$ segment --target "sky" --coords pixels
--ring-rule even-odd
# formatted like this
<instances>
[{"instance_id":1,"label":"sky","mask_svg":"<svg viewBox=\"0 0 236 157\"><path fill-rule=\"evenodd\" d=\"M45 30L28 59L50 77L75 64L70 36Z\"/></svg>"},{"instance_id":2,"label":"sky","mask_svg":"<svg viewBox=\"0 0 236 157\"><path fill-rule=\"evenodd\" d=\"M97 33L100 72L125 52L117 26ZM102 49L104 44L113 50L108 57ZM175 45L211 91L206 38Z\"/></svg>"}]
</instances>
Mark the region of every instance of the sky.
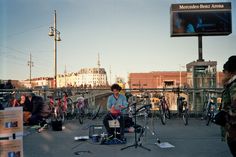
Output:
<instances>
[{"instance_id":1,"label":"sky","mask_svg":"<svg viewBox=\"0 0 236 157\"><path fill-rule=\"evenodd\" d=\"M53 38L48 36L49 28L53 23L54 10L57 10L57 30L60 31L62 40L58 43L57 59L58 65L58 74L63 74L66 68L66 72L76 72L83 68L97 67L98 52L100 55L101 66L107 71L109 81L111 71L111 80L113 83L116 76L122 77L127 81L128 74L133 72L174 71L185 70L184 65L198 59L198 37L170 37L170 5L176 3L223 2L231 2L232 6L232 34L225 36L203 36L203 58L206 60L217 61L217 70L221 72L223 64L227 61L229 56L236 54L236 2L232 0L134 0L0 0L0 79L14 79L23 80L29 78L29 67L27 64L31 52L33 61L32 74L32 78L37 77L54 77L54 62L53 49L54 43Z\"/></svg>"}]
</instances>

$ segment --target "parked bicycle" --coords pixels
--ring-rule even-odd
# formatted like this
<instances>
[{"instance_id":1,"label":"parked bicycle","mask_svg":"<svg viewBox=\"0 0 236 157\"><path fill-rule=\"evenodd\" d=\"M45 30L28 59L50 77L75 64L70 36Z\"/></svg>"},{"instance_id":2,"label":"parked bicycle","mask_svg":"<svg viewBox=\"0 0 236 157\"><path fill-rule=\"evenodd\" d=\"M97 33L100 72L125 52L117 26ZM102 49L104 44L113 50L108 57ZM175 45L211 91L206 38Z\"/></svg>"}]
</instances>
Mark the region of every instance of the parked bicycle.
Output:
<instances>
[{"instance_id":1,"label":"parked bicycle","mask_svg":"<svg viewBox=\"0 0 236 157\"><path fill-rule=\"evenodd\" d=\"M178 95L177 102L178 115L180 118L181 116L184 122L184 125L188 125L189 114L188 111L188 103L189 102L185 101L185 97L179 96Z\"/></svg>"},{"instance_id":2,"label":"parked bicycle","mask_svg":"<svg viewBox=\"0 0 236 157\"><path fill-rule=\"evenodd\" d=\"M165 97L166 96L162 96L159 103L159 108L161 121L164 126L166 123L166 118L170 119L170 114L169 105Z\"/></svg>"},{"instance_id":3,"label":"parked bicycle","mask_svg":"<svg viewBox=\"0 0 236 157\"><path fill-rule=\"evenodd\" d=\"M89 106L88 99L86 99L83 97L78 97L77 99L77 103L75 105L75 118L78 119L80 124L83 124L84 120L85 116L86 117L92 120L96 119L98 116L101 108L101 104L98 105L94 108L92 108Z\"/></svg>"},{"instance_id":4,"label":"parked bicycle","mask_svg":"<svg viewBox=\"0 0 236 157\"><path fill-rule=\"evenodd\" d=\"M52 97L50 97L49 104L49 108L51 112L51 117L50 117L52 121L56 121L55 120L64 122L65 120L65 108L66 108L63 103L62 103L60 98L55 98L55 99Z\"/></svg>"},{"instance_id":5,"label":"parked bicycle","mask_svg":"<svg viewBox=\"0 0 236 157\"><path fill-rule=\"evenodd\" d=\"M212 122L217 112L217 104L213 102L213 99L210 99L207 105L207 107L206 112L207 110L206 119L206 124L207 126L211 123L209 122Z\"/></svg>"},{"instance_id":6,"label":"parked bicycle","mask_svg":"<svg viewBox=\"0 0 236 157\"><path fill-rule=\"evenodd\" d=\"M69 116L73 115L74 111L74 107L72 99L68 97L66 93L64 92L63 96L57 97L55 98L51 96L50 98L49 96L49 107L51 111L51 116L52 120L61 120L63 123L67 117L67 120Z\"/></svg>"}]
</instances>

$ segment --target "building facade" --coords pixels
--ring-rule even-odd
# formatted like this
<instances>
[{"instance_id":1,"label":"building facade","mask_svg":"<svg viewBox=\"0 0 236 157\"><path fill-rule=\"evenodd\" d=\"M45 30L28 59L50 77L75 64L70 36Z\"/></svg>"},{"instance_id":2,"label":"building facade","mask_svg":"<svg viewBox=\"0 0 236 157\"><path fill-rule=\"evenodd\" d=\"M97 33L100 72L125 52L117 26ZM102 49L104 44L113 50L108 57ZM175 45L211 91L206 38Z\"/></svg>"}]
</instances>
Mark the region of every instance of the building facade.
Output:
<instances>
[{"instance_id":1,"label":"building facade","mask_svg":"<svg viewBox=\"0 0 236 157\"><path fill-rule=\"evenodd\" d=\"M214 72L214 78L212 78L213 74L209 74L209 71L213 70L215 69L210 70L206 72L207 77L203 80L200 79L200 76L195 78L199 81L195 83L193 80L193 73L191 70L187 71L161 71L142 73L130 73L128 77L128 82L129 88L133 89L146 88L162 88L164 87L169 88L181 86L179 87L185 87L194 88L194 83L197 84L202 87L210 87L219 88L223 87L222 83L223 77L223 73L221 72ZM204 86L201 85L205 84L204 85Z\"/></svg>"},{"instance_id":2,"label":"building facade","mask_svg":"<svg viewBox=\"0 0 236 157\"><path fill-rule=\"evenodd\" d=\"M71 86L76 87L96 87L107 86L108 84L107 80L107 76L106 72L104 68L81 68L79 72L73 73L75 72L62 75L58 75L57 78L57 83L58 87L67 87Z\"/></svg>"},{"instance_id":3,"label":"building facade","mask_svg":"<svg viewBox=\"0 0 236 157\"><path fill-rule=\"evenodd\" d=\"M107 81L107 76L106 72L104 68L84 68L79 71L78 83L82 85L91 85L92 87L103 86L107 86L108 82Z\"/></svg>"},{"instance_id":4,"label":"building facade","mask_svg":"<svg viewBox=\"0 0 236 157\"><path fill-rule=\"evenodd\" d=\"M23 87L29 88L33 88L37 86L52 88L54 87L54 81L53 77L40 77L36 78L32 78L31 81L27 79L27 80L20 81Z\"/></svg>"},{"instance_id":5,"label":"building facade","mask_svg":"<svg viewBox=\"0 0 236 157\"><path fill-rule=\"evenodd\" d=\"M185 71L155 71L157 72L139 73L130 73L128 77L128 81L129 87L133 89L136 88L161 88L165 87L169 88L179 86L185 86L187 83L187 72Z\"/></svg>"},{"instance_id":6,"label":"building facade","mask_svg":"<svg viewBox=\"0 0 236 157\"><path fill-rule=\"evenodd\" d=\"M215 61L194 61L188 64L187 65L187 72L188 74L187 81L190 86L190 87L197 88L216 88L217 86L217 70L216 65L217 67L217 62Z\"/></svg>"}]
</instances>

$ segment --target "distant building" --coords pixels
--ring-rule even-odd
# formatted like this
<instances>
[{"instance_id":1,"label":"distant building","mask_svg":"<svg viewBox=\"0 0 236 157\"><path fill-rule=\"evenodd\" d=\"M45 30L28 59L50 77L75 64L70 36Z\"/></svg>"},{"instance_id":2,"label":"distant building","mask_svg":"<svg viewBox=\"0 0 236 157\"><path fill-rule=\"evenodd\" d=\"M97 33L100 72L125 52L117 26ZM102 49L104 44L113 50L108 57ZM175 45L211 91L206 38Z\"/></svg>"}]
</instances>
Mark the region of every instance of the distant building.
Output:
<instances>
[{"instance_id":1,"label":"distant building","mask_svg":"<svg viewBox=\"0 0 236 157\"><path fill-rule=\"evenodd\" d=\"M130 73L128 77L128 83L130 88L161 88L165 87L169 88L177 86L183 86L187 85L187 72L185 71L154 71L156 72L140 73Z\"/></svg>"},{"instance_id":2,"label":"distant building","mask_svg":"<svg viewBox=\"0 0 236 157\"><path fill-rule=\"evenodd\" d=\"M216 75L217 80L216 78L217 84L217 88L222 88L223 86L223 82L222 82L224 78L224 73L222 72L217 72L217 77Z\"/></svg>"},{"instance_id":3,"label":"distant building","mask_svg":"<svg viewBox=\"0 0 236 157\"><path fill-rule=\"evenodd\" d=\"M92 87L103 86L107 86L108 82L107 81L107 76L106 72L104 68L84 68L80 70L78 74L78 83L81 85L91 85Z\"/></svg>"},{"instance_id":4,"label":"distant building","mask_svg":"<svg viewBox=\"0 0 236 157\"><path fill-rule=\"evenodd\" d=\"M71 86L76 87L86 87L84 86L91 87L96 87L107 86L108 82L107 81L107 76L106 72L104 68L81 68L79 72L75 73L69 73L65 75L58 75L57 79L57 83L58 87L67 87Z\"/></svg>"},{"instance_id":5,"label":"distant building","mask_svg":"<svg viewBox=\"0 0 236 157\"><path fill-rule=\"evenodd\" d=\"M184 71L154 71L156 72L138 73L130 73L128 77L128 82L129 88L133 88L131 89L138 88L161 88L165 87L170 88L179 86L184 87L188 87L193 88L193 75L191 71L188 72ZM217 72L216 75L216 81L214 80L212 80L212 83L214 83L214 87L219 87L217 88L223 87L222 82L223 77L223 73L221 72ZM209 81L211 78L207 77L205 83L208 79L208 84L209 83L211 82Z\"/></svg>"},{"instance_id":6,"label":"distant building","mask_svg":"<svg viewBox=\"0 0 236 157\"><path fill-rule=\"evenodd\" d=\"M61 74L57 75L57 87L77 87L79 86L78 81L78 73L72 72L73 73Z\"/></svg>"},{"instance_id":7,"label":"distant building","mask_svg":"<svg viewBox=\"0 0 236 157\"><path fill-rule=\"evenodd\" d=\"M197 88L216 88L217 86L217 68L216 70L217 62L215 61L194 61L186 65L187 69L188 75L187 81L190 86L190 87Z\"/></svg>"},{"instance_id":8,"label":"distant building","mask_svg":"<svg viewBox=\"0 0 236 157\"><path fill-rule=\"evenodd\" d=\"M13 87L14 88L22 88L23 85L22 84L19 80L10 80ZM9 80L0 80L0 89L2 89L6 88L6 85Z\"/></svg>"},{"instance_id":9,"label":"distant building","mask_svg":"<svg viewBox=\"0 0 236 157\"><path fill-rule=\"evenodd\" d=\"M29 88L33 88L37 86L39 87L40 86L44 87L47 86L49 88L53 88L54 86L54 82L53 84L54 80L53 77L40 77L36 78L32 78L31 80L31 84L29 79L21 81L20 81L23 85L24 87Z\"/></svg>"},{"instance_id":10,"label":"distant building","mask_svg":"<svg viewBox=\"0 0 236 157\"><path fill-rule=\"evenodd\" d=\"M70 86L77 87L93 87L91 88L98 87L103 87L108 85L107 76L107 74L104 68L100 68L101 64L100 63L100 57L98 53L98 56L97 67L91 68L83 68L81 69L77 72L68 73L63 75L58 75L57 78L57 86L60 87L66 87Z\"/></svg>"}]
</instances>

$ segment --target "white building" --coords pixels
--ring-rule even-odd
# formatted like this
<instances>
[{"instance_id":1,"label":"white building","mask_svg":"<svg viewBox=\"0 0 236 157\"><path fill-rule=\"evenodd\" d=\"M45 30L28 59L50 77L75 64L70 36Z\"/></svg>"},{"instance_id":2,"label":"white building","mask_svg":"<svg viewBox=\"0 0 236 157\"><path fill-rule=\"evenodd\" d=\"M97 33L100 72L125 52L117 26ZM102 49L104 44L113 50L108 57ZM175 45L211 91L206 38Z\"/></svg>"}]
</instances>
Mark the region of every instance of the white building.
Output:
<instances>
[{"instance_id":1,"label":"white building","mask_svg":"<svg viewBox=\"0 0 236 157\"><path fill-rule=\"evenodd\" d=\"M100 57L98 53L98 55L97 68L83 68L78 71L80 72L74 73L75 72L62 75L58 75L57 78L57 86L60 87L66 87L71 86L76 87L85 86L90 87L107 86L108 84L107 80L107 76L106 72L104 68L100 68L101 64L100 63Z\"/></svg>"},{"instance_id":2,"label":"white building","mask_svg":"<svg viewBox=\"0 0 236 157\"><path fill-rule=\"evenodd\" d=\"M72 72L73 73L61 74L57 75L57 87L68 87L70 86L77 87L79 86L78 81L78 73Z\"/></svg>"},{"instance_id":3,"label":"white building","mask_svg":"<svg viewBox=\"0 0 236 157\"><path fill-rule=\"evenodd\" d=\"M94 87L101 86L105 86L108 84L107 81L107 76L106 72L104 68L82 68L79 72L75 73L74 72L62 75L58 75L57 78L57 86L60 87L66 87L71 86L75 87L84 86L86 85L87 87L89 86Z\"/></svg>"},{"instance_id":4,"label":"white building","mask_svg":"<svg viewBox=\"0 0 236 157\"><path fill-rule=\"evenodd\" d=\"M106 86L107 84L107 76L106 72L104 68L84 68L80 70L78 74L78 83L81 85L91 85L92 87L101 86Z\"/></svg>"}]
</instances>

